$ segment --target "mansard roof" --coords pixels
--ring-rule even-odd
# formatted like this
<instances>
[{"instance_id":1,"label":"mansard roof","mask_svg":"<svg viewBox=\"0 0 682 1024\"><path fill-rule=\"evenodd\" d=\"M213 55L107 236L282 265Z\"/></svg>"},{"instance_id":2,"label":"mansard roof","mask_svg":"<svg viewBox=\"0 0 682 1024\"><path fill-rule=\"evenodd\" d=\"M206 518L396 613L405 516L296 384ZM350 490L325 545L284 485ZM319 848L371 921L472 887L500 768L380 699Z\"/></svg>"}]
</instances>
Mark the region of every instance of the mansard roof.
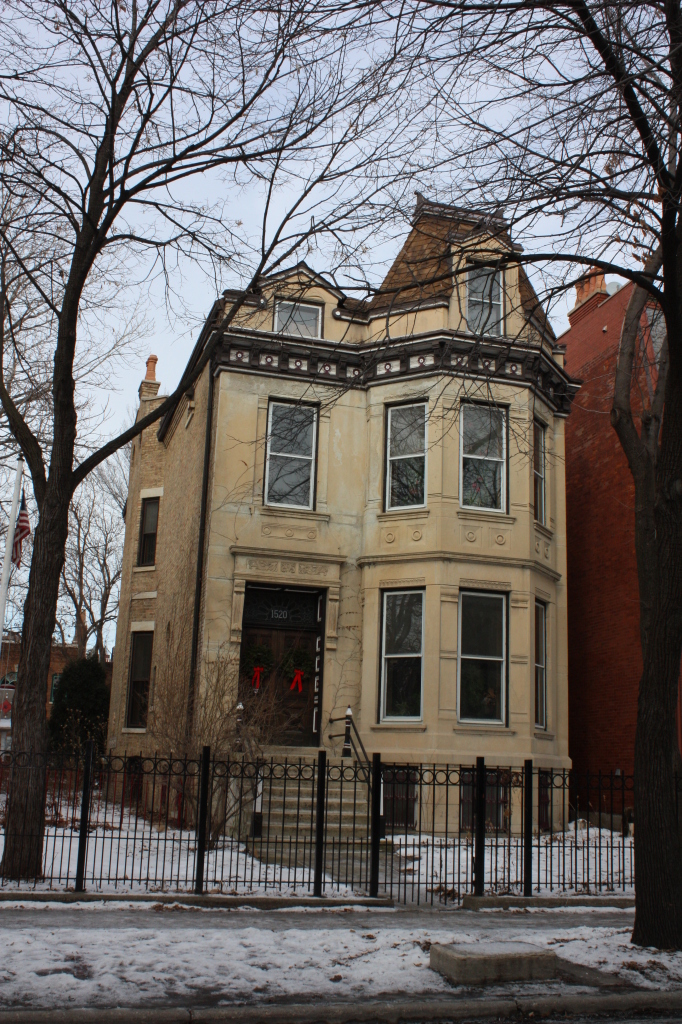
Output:
<instances>
[{"instance_id":1,"label":"mansard roof","mask_svg":"<svg viewBox=\"0 0 682 1024\"><path fill-rule=\"evenodd\" d=\"M239 369L268 373L285 371L288 364L285 349L309 348L308 373L317 374L320 366L333 365L334 380L329 383L352 382L352 386L369 386L383 379L393 361L399 364L398 373L450 371L513 380L537 388L560 415L566 415L578 386L558 364L534 344L522 340L480 339L450 329L386 341L369 342L340 344L323 339L273 339L271 331L244 330L234 323L224 332L217 363L230 366L230 348L237 340L247 359ZM380 286L371 299L356 299L345 294L332 280L302 262L266 277L244 297L243 291L229 289L215 302L188 362L188 370L195 364L213 331L219 330L228 304L240 298L247 306L263 305L263 290L295 281L324 289L337 300L334 318L364 322L392 311L396 312L449 304L453 289L453 247L461 247L465 254L488 250L491 240L512 253L521 249L511 239L509 224L500 213L460 208L430 201L418 194L409 234ZM528 320L552 347L557 339L523 266L517 264L521 305ZM172 409L162 420L158 435L162 438L173 416ZM261 355L270 351L272 369L262 368Z\"/></svg>"}]
</instances>

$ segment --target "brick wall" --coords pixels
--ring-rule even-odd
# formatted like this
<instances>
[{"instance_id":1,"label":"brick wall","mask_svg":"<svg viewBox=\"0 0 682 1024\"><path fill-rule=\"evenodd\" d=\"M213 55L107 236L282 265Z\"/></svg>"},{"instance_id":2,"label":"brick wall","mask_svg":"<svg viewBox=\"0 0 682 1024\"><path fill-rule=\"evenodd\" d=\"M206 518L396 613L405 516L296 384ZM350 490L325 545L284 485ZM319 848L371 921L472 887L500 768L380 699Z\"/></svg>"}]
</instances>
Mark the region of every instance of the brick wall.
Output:
<instances>
[{"instance_id":1,"label":"brick wall","mask_svg":"<svg viewBox=\"0 0 682 1024\"><path fill-rule=\"evenodd\" d=\"M567 346L566 367L571 374L584 380L566 425L567 550L569 669L569 750L575 769L632 772L639 681L642 666L639 633L638 588L634 540L634 487L627 461L609 419L620 330L631 287L627 286L611 297L592 297L572 320L572 328L559 340Z\"/></svg>"},{"instance_id":2,"label":"brick wall","mask_svg":"<svg viewBox=\"0 0 682 1024\"><path fill-rule=\"evenodd\" d=\"M190 664L207 407L211 375L208 367L195 386L194 393L182 398L163 440L158 439L159 422L146 429L133 443L130 470L121 588L109 724L108 746L116 751L153 753L155 749L168 748L171 741L163 736L155 736L155 717L159 710L159 696L171 689L176 692L178 715L185 706ZM147 732L130 731L126 724L132 623L148 623L154 632ZM143 491L160 488L155 566L151 568L137 566ZM162 400L157 396L158 382L153 387L145 380L141 384L139 416L144 416Z\"/></svg>"}]
</instances>

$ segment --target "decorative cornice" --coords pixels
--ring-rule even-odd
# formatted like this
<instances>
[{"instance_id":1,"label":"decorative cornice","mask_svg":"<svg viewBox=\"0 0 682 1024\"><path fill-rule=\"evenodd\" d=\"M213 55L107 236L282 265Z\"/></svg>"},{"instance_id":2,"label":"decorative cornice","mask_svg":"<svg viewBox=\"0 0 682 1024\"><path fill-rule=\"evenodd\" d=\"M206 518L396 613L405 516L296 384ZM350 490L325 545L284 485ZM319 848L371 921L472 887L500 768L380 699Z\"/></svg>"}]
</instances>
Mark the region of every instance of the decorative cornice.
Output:
<instances>
[{"instance_id":1,"label":"decorative cornice","mask_svg":"<svg viewBox=\"0 0 682 1024\"><path fill-rule=\"evenodd\" d=\"M506 338L478 338L448 329L373 343L341 343L324 339L306 339L232 327L223 336L216 358L216 371L243 372L311 381L315 380L343 388L370 388L397 378L403 380L446 375L481 381L493 380L533 390L560 416L566 416L580 385L542 349Z\"/></svg>"}]
</instances>

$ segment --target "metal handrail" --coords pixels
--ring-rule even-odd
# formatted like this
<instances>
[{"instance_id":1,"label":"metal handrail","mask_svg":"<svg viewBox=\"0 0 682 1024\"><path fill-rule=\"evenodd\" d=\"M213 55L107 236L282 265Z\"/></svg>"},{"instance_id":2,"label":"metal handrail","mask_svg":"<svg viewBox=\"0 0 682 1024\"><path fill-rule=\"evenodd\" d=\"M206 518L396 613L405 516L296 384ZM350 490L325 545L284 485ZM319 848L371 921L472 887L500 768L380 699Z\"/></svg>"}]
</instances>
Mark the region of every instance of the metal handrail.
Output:
<instances>
[{"instance_id":1,"label":"metal handrail","mask_svg":"<svg viewBox=\"0 0 682 1024\"><path fill-rule=\"evenodd\" d=\"M344 743L341 756L342 758L351 757L354 753L356 761L369 764L370 760L361 738L354 721L351 707L348 705L345 718L329 719L330 724L337 722L345 721ZM341 734L330 735L330 739L340 738ZM356 738L363 756L361 757L356 744L355 740Z\"/></svg>"}]
</instances>

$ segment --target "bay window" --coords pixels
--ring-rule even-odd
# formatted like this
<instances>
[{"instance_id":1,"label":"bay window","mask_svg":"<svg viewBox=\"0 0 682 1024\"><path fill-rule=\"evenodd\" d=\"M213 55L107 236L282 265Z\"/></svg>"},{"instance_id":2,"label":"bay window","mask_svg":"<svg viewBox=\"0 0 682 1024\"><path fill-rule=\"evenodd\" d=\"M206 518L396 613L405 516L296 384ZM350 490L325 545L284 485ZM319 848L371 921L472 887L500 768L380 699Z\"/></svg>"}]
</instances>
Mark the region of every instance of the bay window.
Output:
<instances>
[{"instance_id":1,"label":"bay window","mask_svg":"<svg viewBox=\"0 0 682 1024\"><path fill-rule=\"evenodd\" d=\"M387 510L406 507L425 506L426 468L426 434L427 406L423 403L418 404L389 407L387 418L387 457L386 506Z\"/></svg>"},{"instance_id":2,"label":"bay window","mask_svg":"<svg viewBox=\"0 0 682 1024\"><path fill-rule=\"evenodd\" d=\"M461 592L459 600L459 641L458 645L459 691L459 720L505 721L506 635L506 603L503 595L480 592Z\"/></svg>"},{"instance_id":3,"label":"bay window","mask_svg":"<svg viewBox=\"0 0 682 1024\"><path fill-rule=\"evenodd\" d=\"M295 508L312 509L314 498L314 476L317 422L317 412L314 407L290 403L271 402L269 408L265 476L265 503Z\"/></svg>"},{"instance_id":4,"label":"bay window","mask_svg":"<svg viewBox=\"0 0 682 1024\"><path fill-rule=\"evenodd\" d=\"M460 414L460 504L464 507L502 511L506 510L506 411L491 404L462 403Z\"/></svg>"},{"instance_id":5,"label":"bay window","mask_svg":"<svg viewBox=\"0 0 682 1024\"><path fill-rule=\"evenodd\" d=\"M423 643L423 613L424 591L385 592L383 596L381 719L421 719L422 713Z\"/></svg>"}]
</instances>

